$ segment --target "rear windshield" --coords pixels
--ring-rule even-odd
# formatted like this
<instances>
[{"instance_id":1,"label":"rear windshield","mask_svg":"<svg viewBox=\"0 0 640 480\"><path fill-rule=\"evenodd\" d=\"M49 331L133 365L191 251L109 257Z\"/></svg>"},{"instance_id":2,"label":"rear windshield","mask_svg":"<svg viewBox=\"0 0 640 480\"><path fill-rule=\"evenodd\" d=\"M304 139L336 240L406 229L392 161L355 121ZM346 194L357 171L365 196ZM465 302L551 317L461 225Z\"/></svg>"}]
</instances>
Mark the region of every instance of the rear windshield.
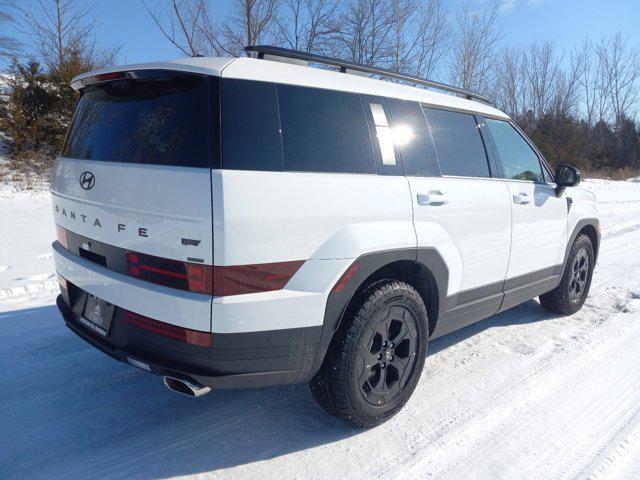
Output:
<instances>
[{"instance_id":1,"label":"rear windshield","mask_svg":"<svg viewBox=\"0 0 640 480\"><path fill-rule=\"evenodd\" d=\"M87 89L80 98L62 153L66 157L91 160L198 167L211 167L216 163L217 149L213 144L218 135L212 112L217 112L217 79L177 73L166 72L149 81L122 80Z\"/></svg>"}]
</instances>

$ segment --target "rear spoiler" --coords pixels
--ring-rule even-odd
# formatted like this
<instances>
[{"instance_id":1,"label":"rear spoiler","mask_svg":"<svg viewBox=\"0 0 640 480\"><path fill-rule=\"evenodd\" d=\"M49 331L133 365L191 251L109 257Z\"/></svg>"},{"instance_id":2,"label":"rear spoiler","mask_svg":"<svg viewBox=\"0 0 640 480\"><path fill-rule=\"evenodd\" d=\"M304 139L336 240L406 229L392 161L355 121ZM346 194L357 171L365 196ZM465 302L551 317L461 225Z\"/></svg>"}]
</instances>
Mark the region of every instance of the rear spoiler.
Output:
<instances>
[{"instance_id":1,"label":"rear spoiler","mask_svg":"<svg viewBox=\"0 0 640 480\"><path fill-rule=\"evenodd\" d=\"M220 76L221 72L227 65L235 60L234 58L220 58L213 57L209 58L186 58L175 61L133 64L116 67L112 67L94 71L79 75L72 79L70 84L73 89L78 91L89 86L121 79L126 79L139 80L145 78L153 78L155 72L156 77L160 71L169 72L178 72L203 75Z\"/></svg>"},{"instance_id":2,"label":"rear spoiler","mask_svg":"<svg viewBox=\"0 0 640 480\"><path fill-rule=\"evenodd\" d=\"M129 79L134 78L132 74L136 72L125 72L112 72L99 74L95 75L87 76L80 78L77 77L72 80L71 85L72 88L77 91L88 86L102 83L106 83L111 81L123 79Z\"/></svg>"},{"instance_id":3,"label":"rear spoiler","mask_svg":"<svg viewBox=\"0 0 640 480\"><path fill-rule=\"evenodd\" d=\"M115 81L123 80L140 81L164 81L181 78L198 76L203 78L204 74L175 70L140 70L138 71L129 71L111 72L87 76L77 80L75 86L72 81L72 88L79 90L86 87L96 85L109 83Z\"/></svg>"}]
</instances>

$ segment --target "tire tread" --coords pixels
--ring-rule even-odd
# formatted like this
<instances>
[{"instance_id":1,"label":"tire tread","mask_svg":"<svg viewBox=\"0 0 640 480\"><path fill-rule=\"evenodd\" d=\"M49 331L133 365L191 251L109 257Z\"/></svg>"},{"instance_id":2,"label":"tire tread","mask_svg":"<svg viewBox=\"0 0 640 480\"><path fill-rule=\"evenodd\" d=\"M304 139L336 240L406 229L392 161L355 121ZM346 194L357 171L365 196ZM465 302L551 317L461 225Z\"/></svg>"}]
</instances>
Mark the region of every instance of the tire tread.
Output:
<instances>
[{"instance_id":1,"label":"tire tread","mask_svg":"<svg viewBox=\"0 0 640 480\"><path fill-rule=\"evenodd\" d=\"M424 312L426 320L426 309L421 296L412 286L399 280L387 278L376 281L363 290L356 300L362 303L344 332L337 331L337 337L330 348L320 369L310 383L311 392L318 403L324 410L357 427L368 428L378 425L395 414L403 407L405 402L402 402L391 410L374 419L364 417L355 409L348 390L349 375L348 364L352 355L356 354L358 346L358 339L368 327L369 321L368 313L377 308L375 303L383 297L398 294L409 296L420 305Z\"/></svg>"},{"instance_id":2,"label":"tire tread","mask_svg":"<svg viewBox=\"0 0 640 480\"><path fill-rule=\"evenodd\" d=\"M594 258L593 247L588 236L584 234L579 234L576 238L570 250L560 284L555 288L539 297L540 303L546 310L562 315L570 315L580 310L587 296L590 284ZM570 282L571 268L573 264L573 260L580 249L586 245L590 263L589 280L586 291L587 292L577 304L570 301L568 283Z\"/></svg>"}]
</instances>

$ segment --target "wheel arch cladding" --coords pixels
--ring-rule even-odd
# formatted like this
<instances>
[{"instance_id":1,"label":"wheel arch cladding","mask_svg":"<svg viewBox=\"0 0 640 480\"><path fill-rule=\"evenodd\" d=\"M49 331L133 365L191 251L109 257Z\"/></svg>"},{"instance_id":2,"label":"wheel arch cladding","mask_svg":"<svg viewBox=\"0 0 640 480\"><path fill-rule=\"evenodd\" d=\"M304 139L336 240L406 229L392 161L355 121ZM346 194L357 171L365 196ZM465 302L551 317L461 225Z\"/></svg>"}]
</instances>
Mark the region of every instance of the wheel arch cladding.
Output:
<instances>
[{"instance_id":1,"label":"wheel arch cladding","mask_svg":"<svg viewBox=\"0 0 640 480\"><path fill-rule=\"evenodd\" d=\"M594 251L594 260L597 260L600 243L600 239L597 227L592 224L588 224L581 228L580 233L586 234L590 238Z\"/></svg>"},{"instance_id":2,"label":"wheel arch cladding","mask_svg":"<svg viewBox=\"0 0 640 480\"><path fill-rule=\"evenodd\" d=\"M321 336L315 361L311 372L313 376L320 367L336 333L345 327L345 319L349 316L350 308L355 308L355 300L361 292L374 282L386 278L395 278L407 283L416 289L421 296L427 309L430 335L434 330L440 315L440 309L444 307L447 293L448 277L448 270L444 261L435 248L410 248L368 253L357 258L354 262L358 264L357 270L343 288L339 291L333 287L328 297Z\"/></svg>"},{"instance_id":3,"label":"wheel arch cladding","mask_svg":"<svg viewBox=\"0 0 640 480\"><path fill-rule=\"evenodd\" d=\"M572 246L579 234L584 234L588 236L592 244L594 252L594 260L597 261L599 249L601 241L599 224L599 220L596 218L586 218L578 221L574 227L565 251L564 260L565 267Z\"/></svg>"}]
</instances>

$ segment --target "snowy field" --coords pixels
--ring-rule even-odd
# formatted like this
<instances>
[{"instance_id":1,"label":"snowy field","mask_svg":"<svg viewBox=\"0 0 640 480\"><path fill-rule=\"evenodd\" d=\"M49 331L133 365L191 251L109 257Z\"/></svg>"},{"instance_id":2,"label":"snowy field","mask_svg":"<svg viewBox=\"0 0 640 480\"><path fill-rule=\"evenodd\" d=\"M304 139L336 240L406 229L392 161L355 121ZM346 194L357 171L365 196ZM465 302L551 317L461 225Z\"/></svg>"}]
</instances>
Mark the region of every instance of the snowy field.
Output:
<instances>
[{"instance_id":1,"label":"snowy field","mask_svg":"<svg viewBox=\"0 0 640 480\"><path fill-rule=\"evenodd\" d=\"M603 223L603 243L591 293L581 313L563 319L547 313L534 301L432 342L421 381L406 408L388 423L369 431L356 430L325 414L314 402L306 385L239 391L219 391L197 400L179 396L163 388L161 379L115 361L86 344L66 329L53 304L57 290L50 250L54 234L47 193L12 192L8 187L0 187L0 418L0 478L162 478L179 477L251 479L319 478L324 479L464 478L554 479L559 478L640 479L640 183L593 180L582 184L597 194Z\"/></svg>"}]
</instances>

